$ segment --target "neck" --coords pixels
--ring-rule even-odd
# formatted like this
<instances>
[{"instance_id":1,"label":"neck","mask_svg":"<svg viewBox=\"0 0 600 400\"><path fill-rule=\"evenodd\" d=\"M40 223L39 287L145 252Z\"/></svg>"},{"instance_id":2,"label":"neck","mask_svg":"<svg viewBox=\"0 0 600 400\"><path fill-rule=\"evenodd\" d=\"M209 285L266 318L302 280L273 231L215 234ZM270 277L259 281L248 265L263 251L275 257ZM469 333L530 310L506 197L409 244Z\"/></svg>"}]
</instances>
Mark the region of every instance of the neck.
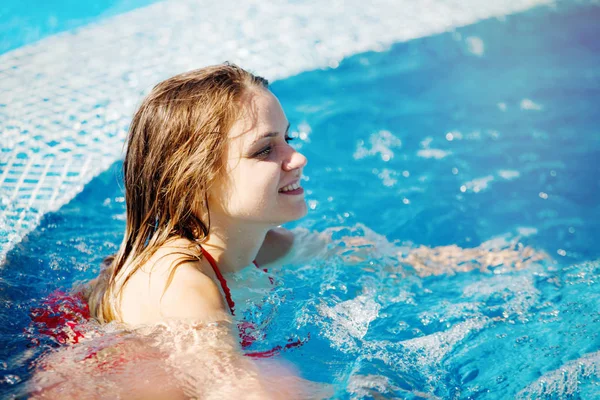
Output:
<instances>
[{"instance_id":1,"label":"neck","mask_svg":"<svg viewBox=\"0 0 600 400\"><path fill-rule=\"evenodd\" d=\"M236 272L249 265L254 261L270 227L262 225L242 225L237 220L234 227L222 220L214 220L211 216L211 222L210 233L207 239L202 245L216 261L222 273L231 273Z\"/></svg>"}]
</instances>

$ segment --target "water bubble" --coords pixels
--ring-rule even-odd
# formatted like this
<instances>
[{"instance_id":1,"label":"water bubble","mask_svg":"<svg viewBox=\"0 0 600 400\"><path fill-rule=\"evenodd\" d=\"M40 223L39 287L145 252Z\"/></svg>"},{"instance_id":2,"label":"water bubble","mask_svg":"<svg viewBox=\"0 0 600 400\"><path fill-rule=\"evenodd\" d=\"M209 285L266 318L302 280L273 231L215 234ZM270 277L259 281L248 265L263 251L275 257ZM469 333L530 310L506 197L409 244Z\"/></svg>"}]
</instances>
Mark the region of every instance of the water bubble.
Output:
<instances>
[{"instance_id":1,"label":"water bubble","mask_svg":"<svg viewBox=\"0 0 600 400\"><path fill-rule=\"evenodd\" d=\"M2 379L1 377L0 382L3 382L10 385L13 385L18 383L21 382L21 378L20 377L16 375L8 374L9 375L5 375Z\"/></svg>"},{"instance_id":2,"label":"water bubble","mask_svg":"<svg viewBox=\"0 0 600 400\"><path fill-rule=\"evenodd\" d=\"M465 39L466 42L468 47L469 52L473 54L478 56L482 56L484 52L485 48L484 42L481 38L473 36L470 36Z\"/></svg>"},{"instance_id":3,"label":"water bubble","mask_svg":"<svg viewBox=\"0 0 600 400\"><path fill-rule=\"evenodd\" d=\"M535 110L537 111L542 110L542 106L536 103L529 99L523 99L520 104L520 108L523 110Z\"/></svg>"},{"instance_id":4,"label":"water bubble","mask_svg":"<svg viewBox=\"0 0 600 400\"><path fill-rule=\"evenodd\" d=\"M428 149L423 149L418 151L417 154L418 157L430 159L431 158L438 159L442 159L451 154L451 152L439 149L434 149L426 148Z\"/></svg>"}]
</instances>

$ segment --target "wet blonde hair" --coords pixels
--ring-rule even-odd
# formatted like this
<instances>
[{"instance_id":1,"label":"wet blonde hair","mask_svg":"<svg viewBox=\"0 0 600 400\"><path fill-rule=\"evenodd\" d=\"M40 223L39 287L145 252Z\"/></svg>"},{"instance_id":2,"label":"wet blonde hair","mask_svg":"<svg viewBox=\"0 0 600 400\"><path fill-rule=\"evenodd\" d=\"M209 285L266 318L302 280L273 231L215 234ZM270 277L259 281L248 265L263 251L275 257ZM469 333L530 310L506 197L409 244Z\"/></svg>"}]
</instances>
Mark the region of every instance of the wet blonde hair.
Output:
<instances>
[{"instance_id":1,"label":"wet blonde hair","mask_svg":"<svg viewBox=\"0 0 600 400\"><path fill-rule=\"evenodd\" d=\"M244 94L255 88L268 88L268 81L231 64L227 63L183 73L168 79L155 86L136 112L130 126L126 154L123 165L126 206L126 228L124 238L118 252L104 261L100 275L85 291L92 316L102 322L120 320L118 303L123 287L135 272L168 240L175 237L185 238L198 245L206 239L210 230L210 223L207 197L208 189L223 168L228 132L241 115ZM200 252L194 258L187 254L173 269L184 262L198 259ZM126 276L119 276L126 263L131 265Z\"/></svg>"}]
</instances>

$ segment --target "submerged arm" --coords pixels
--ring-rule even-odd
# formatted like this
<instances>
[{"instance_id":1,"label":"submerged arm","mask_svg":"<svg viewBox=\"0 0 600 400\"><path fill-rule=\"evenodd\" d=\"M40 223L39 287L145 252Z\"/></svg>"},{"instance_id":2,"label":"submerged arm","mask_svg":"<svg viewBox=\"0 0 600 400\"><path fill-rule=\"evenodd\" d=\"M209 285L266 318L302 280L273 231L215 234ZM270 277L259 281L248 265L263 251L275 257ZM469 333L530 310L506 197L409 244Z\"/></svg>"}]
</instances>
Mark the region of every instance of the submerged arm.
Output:
<instances>
[{"instance_id":1,"label":"submerged arm","mask_svg":"<svg viewBox=\"0 0 600 400\"><path fill-rule=\"evenodd\" d=\"M374 257L388 256L398 260L401 264L412 267L419 276L450 274L478 269L482 271L487 271L500 267L508 269L519 269L526 268L533 263L548 258L548 255L531 247L520 244L517 237L511 240L499 239L487 241L473 248L462 248L456 245L440 246L436 247L404 245L388 241L387 238L360 224L354 227L331 227L322 232L311 232L306 229L287 230L281 227L270 231L256 259L257 264L275 266L290 263L308 262L315 258L327 258L338 255L346 264L358 264Z\"/></svg>"},{"instance_id":2,"label":"submerged arm","mask_svg":"<svg viewBox=\"0 0 600 400\"><path fill-rule=\"evenodd\" d=\"M49 398L64 399L109 397L170 399L191 398L293 399L304 397L304 382L288 367L280 363L257 363L243 354L238 343L237 331L232 324L217 285L191 262L178 268L160 303L161 321L141 325L125 334L115 332L90 338L78 344L64 347L46 356L35 375L29 393L32 398Z\"/></svg>"},{"instance_id":3,"label":"submerged arm","mask_svg":"<svg viewBox=\"0 0 600 400\"><path fill-rule=\"evenodd\" d=\"M451 274L476 270L487 272L497 268L518 270L528 268L531 264L549 257L544 253L536 250L531 247L518 244L499 247L490 247L487 242L473 248L462 248L456 245L441 246L432 248L424 246L412 249L405 253L399 251L398 258L403 264L412 266L419 276Z\"/></svg>"},{"instance_id":4,"label":"submerged arm","mask_svg":"<svg viewBox=\"0 0 600 400\"><path fill-rule=\"evenodd\" d=\"M270 268L292 263L300 263L309 261L314 258L326 255L327 250L327 246L331 241L330 236L324 232L322 233L312 232L304 228L297 228L293 230L291 230L280 227L269 230L264 241L255 260L259 266Z\"/></svg>"}]
</instances>

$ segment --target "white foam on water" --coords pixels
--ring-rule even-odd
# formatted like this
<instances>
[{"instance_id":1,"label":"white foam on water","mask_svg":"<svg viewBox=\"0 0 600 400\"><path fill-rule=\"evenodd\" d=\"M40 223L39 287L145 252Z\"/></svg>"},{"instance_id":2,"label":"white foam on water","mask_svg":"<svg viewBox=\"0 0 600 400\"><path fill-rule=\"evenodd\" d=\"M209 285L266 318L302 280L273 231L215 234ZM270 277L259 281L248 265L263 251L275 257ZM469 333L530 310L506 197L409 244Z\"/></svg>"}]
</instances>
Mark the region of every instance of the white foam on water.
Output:
<instances>
[{"instance_id":1,"label":"white foam on water","mask_svg":"<svg viewBox=\"0 0 600 400\"><path fill-rule=\"evenodd\" d=\"M491 174L483 177L480 177L464 183L460 188L461 192L469 192L478 193L485 190L489 189L494 181L496 181L496 178L500 178L506 181L511 181L516 179L520 177L521 173L516 170L501 169L501 170L496 171L495 175Z\"/></svg>"},{"instance_id":2,"label":"white foam on water","mask_svg":"<svg viewBox=\"0 0 600 400\"><path fill-rule=\"evenodd\" d=\"M474 317L453 326L445 331L440 331L424 336L402 341L379 341L373 340L364 342L361 351L365 355L361 356L368 361L380 360L402 376L410 376L415 385L430 394L437 387L446 385L441 381L447 373L443 364L447 356L470 335L481 331L492 321L486 317ZM412 392L420 396L429 396L428 394L417 392Z\"/></svg>"},{"instance_id":3,"label":"white foam on water","mask_svg":"<svg viewBox=\"0 0 600 400\"><path fill-rule=\"evenodd\" d=\"M417 152L417 156L423 158L428 158L441 159L451 154L451 152L439 149L431 149L427 148L429 149L422 149Z\"/></svg>"},{"instance_id":4,"label":"white foam on water","mask_svg":"<svg viewBox=\"0 0 600 400\"><path fill-rule=\"evenodd\" d=\"M513 180L520 177L520 172L516 170L499 170L497 173L499 177L500 177L506 180Z\"/></svg>"},{"instance_id":5,"label":"white foam on water","mask_svg":"<svg viewBox=\"0 0 600 400\"><path fill-rule=\"evenodd\" d=\"M395 389L387 377L378 375L362 375L356 374L351 376L350 375L346 390L350 393L360 398L368 397L376 393L386 393L391 389Z\"/></svg>"},{"instance_id":6,"label":"white foam on water","mask_svg":"<svg viewBox=\"0 0 600 400\"><path fill-rule=\"evenodd\" d=\"M494 176L488 175L489 176L480 177L464 183L460 188L461 192L470 192L477 193L486 189L491 185L489 184L495 180Z\"/></svg>"},{"instance_id":7,"label":"white foam on water","mask_svg":"<svg viewBox=\"0 0 600 400\"><path fill-rule=\"evenodd\" d=\"M393 170L387 169L384 168L380 173L379 170L377 175L381 180L384 186L391 187L395 185L398 181L398 177L399 173Z\"/></svg>"},{"instance_id":8,"label":"white foam on water","mask_svg":"<svg viewBox=\"0 0 600 400\"><path fill-rule=\"evenodd\" d=\"M368 331L370 323L378 317L381 306L370 297L362 294L354 299L345 301L337 304L331 307L323 303L317 307L319 314L328 320L326 323L322 324L324 330L323 334L331 340L331 343L342 350L354 349L355 339L362 340Z\"/></svg>"},{"instance_id":9,"label":"white foam on water","mask_svg":"<svg viewBox=\"0 0 600 400\"><path fill-rule=\"evenodd\" d=\"M517 230L517 232L520 236L527 237L534 235L535 235L538 233L538 229L534 227L518 227Z\"/></svg>"},{"instance_id":10,"label":"white foam on water","mask_svg":"<svg viewBox=\"0 0 600 400\"><path fill-rule=\"evenodd\" d=\"M579 358L566 363L559 368L544 374L519 392L515 398L519 399L546 398L544 397L559 398L570 398L577 395L581 384L585 381L593 378L600 379L600 351L586 354Z\"/></svg>"},{"instance_id":11,"label":"white foam on water","mask_svg":"<svg viewBox=\"0 0 600 400\"><path fill-rule=\"evenodd\" d=\"M0 130L2 137L0 158L0 264L4 259L7 251L26 234L37 226L42 215L57 209L74 197L95 176L106 169L120 157L129 122L136 105L156 82L180 72L229 60L272 80L285 78L303 71L326 67L336 67L343 58L359 52L385 49L391 44L445 31L491 17L499 17L543 4L551 4L551 0L439 1L378 0L366 3L359 0L324 2L313 0L288 2L283 0L208 1L174 0L158 3L65 33L60 34L0 55Z\"/></svg>"},{"instance_id":12,"label":"white foam on water","mask_svg":"<svg viewBox=\"0 0 600 400\"><path fill-rule=\"evenodd\" d=\"M543 109L543 107L530 99L524 99L520 102L520 106L521 110L530 110L539 111Z\"/></svg>"},{"instance_id":13,"label":"white foam on water","mask_svg":"<svg viewBox=\"0 0 600 400\"><path fill-rule=\"evenodd\" d=\"M538 303L541 295L540 291L535 287L534 278L530 276L496 275L486 279L467 286L463 289L463 296L467 298L472 298L477 300L491 297L495 294L506 296L510 293L510 297L502 304L504 318L509 318L513 317L522 322L526 322L529 317L531 308Z\"/></svg>"},{"instance_id":14,"label":"white foam on water","mask_svg":"<svg viewBox=\"0 0 600 400\"><path fill-rule=\"evenodd\" d=\"M482 39L478 37L470 36L472 37L467 37L465 40L467 44L469 52L470 52L475 55L480 56L484 55L485 49L485 45Z\"/></svg>"},{"instance_id":15,"label":"white foam on water","mask_svg":"<svg viewBox=\"0 0 600 400\"><path fill-rule=\"evenodd\" d=\"M431 158L436 159L442 159L453 153L449 151L439 149L431 148L430 146L433 141L433 137L427 137L422 140L420 144L424 148L417 151L417 156L422 158L431 159ZM451 136L453 139L453 134L446 134L447 141Z\"/></svg>"},{"instance_id":16,"label":"white foam on water","mask_svg":"<svg viewBox=\"0 0 600 400\"><path fill-rule=\"evenodd\" d=\"M432 334L400 342L401 346L414 355L420 366L427 366L431 367L440 364L448 353L460 342L470 334L481 330L491 321L485 317L476 317L457 324L445 331L436 332Z\"/></svg>"},{"instance_id":17,"label":"white foam on water","mask_svg":"<svg viewBox=\"0 0 600 400\"><path fill-rule=\"evenodd\" d=\"M364 141L360 141L357 146L357 149L352 157L357 160L370 156L374 156L379 154L382 160L387 162L394 157L394 148L400 148L402 144L401 140L389 131L383 130L371 135L369 139L370 148L366 148Z\"/></svg>"}]
</instances>

